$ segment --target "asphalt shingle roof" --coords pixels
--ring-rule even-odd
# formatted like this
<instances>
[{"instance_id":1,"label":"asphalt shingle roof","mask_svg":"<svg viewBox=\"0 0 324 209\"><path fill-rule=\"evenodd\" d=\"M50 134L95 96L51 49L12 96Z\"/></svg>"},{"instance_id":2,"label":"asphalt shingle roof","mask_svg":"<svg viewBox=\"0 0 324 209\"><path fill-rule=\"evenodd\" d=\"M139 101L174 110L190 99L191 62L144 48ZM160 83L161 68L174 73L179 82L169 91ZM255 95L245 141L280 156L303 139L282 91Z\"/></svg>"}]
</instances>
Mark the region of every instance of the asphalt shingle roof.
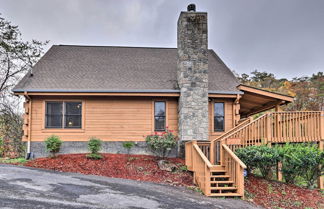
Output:
<instances>
[{"instance_id":1,"label":"asphalt shingle roof","mask_svg":"<svg viewBox=\"0 0 324 209\"><path fill-rule=\"evenodd\" d=\"M117 92L148 91L177 91L177 48L157 48L135 47L94 46L53 45L48 51L33 68L33 77L28 73L16 86L13 91L15 92L32 91L47 91L94 92L106 92L113 91ZM209 91L223 93L230 92L232 93L239 92L236 87L239 83L232 73L216 54L213 50L209 50Z\"/></svg>"}]
</instances>

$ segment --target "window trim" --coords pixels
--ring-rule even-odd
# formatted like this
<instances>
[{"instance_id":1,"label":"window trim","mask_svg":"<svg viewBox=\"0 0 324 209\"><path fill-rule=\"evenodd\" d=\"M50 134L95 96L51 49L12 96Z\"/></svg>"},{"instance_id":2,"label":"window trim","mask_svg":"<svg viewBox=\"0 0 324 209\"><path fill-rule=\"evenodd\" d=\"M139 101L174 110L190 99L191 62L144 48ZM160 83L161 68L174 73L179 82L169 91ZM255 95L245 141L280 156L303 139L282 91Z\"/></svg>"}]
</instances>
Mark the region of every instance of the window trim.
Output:
<instances>
[{"instance_id":1,"label":"window trim","mask_svg":"<svg viewBox=\"0 0 324 209\"><path fill-rule=\"evenodd\" d=\"M221 132L225 132L226 129L225 124L226 126L225 118L226 114L225 110L226 112L225 107L225 102L221 101L214 101L213 104L213 113L212 117L213 123L213 132L217 133ZM222 103L223 105L223 111L224 115L222 116L215 116L215 104L217 103ZM216 130L215 117L223 117L223 130Z\"/></svg>"},{"instance_id":2,"label":"window trim","mask_svg":"<svg viewBox=\"0 0 324 209\"><path fill-rule=\"evenodd\" d=\"M45 124L44 124L46 129L62 129L62 128L64 125L64 102L58 101L46 101L45 104ZM57 126L51 127L47 126L47 120L48 122L47 115L48 117L47 110L47 104L49 103L58 103L62 105L61 110L61 115L60 113L61 119L61 127L55 127Z\"/></svg>"},{"instance_id":3,"label":"window trim","mask_svg":"<svg viewBox=\"0 0 324 209\"><path fill-rule=\"evenodd\" d=\"M168 127L168 100L164 98L160 99L162 98L155 98L157 99L152 99L151 117L151 131L154 132L164 132L166 131L166 127ZM165 104L165 130L155 130L155 102L164 102Z\"/></svg>"},{"instance_id":4,"label":"window trim","mask_svg":"<svg viewBox=\"0 0 324 209\"><path fill-rule=\"evenodd\" d=\"M85 121L86 115L85 117L86 104L85 100L75 99L66 99L68 100L62 99L44 99L42 103L42 125L41 132L44 133L67 133L69 132L74 133L85 132ZM80 102L82 106L81 115L81 128L47 128L46 125L46 103L48 102ZM63 109L64 107L66 105L63 105ZM64 122L63 125L64 127Z\"/></svg>"},{"instance_id":5,"label":"window trim","mask_svg":"<svg viewBox=\"0 0 324 209\"><path fill-rule=\"evenodd\" d=\"M154 101L154 112L153 110L154 118L154 131L158 132L162 132L166 131L166 125L167 127L166 122L166 102L164 101ZM164 116L156 116L155 113L156 115L155 109L156 111L155 107L156 103L160 103L158 102L163 103L164 103L164 109L165 107ZM164 117L164 128L162 129L156 129L156 122L155 124L156 120L156 117Z\"/></svg>"}]
</instances>

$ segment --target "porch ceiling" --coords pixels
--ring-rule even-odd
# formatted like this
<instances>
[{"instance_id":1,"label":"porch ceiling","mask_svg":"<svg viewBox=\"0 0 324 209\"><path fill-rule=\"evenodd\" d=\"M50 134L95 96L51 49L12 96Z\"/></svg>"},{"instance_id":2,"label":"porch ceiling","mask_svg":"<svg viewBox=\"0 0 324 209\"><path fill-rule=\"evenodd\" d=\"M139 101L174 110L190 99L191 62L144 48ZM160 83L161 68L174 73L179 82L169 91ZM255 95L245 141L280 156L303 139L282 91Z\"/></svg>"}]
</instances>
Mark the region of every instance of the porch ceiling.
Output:
<instances>
[{"instance_id":1,"label":"porch ceiling","mask_svg":"<svg viewBox=\"0 0 324 209\"><path fill-rule=\"evenodd\" d=\"M293 97L260 89L257 88L244 85L240 84L237 88L245 94L241 95L240 104L240 113L241 117L245 117L264 111L271 109L277 106L277 105L281 105L289 103L293 101Z\"/></svg>"}]
</instances>

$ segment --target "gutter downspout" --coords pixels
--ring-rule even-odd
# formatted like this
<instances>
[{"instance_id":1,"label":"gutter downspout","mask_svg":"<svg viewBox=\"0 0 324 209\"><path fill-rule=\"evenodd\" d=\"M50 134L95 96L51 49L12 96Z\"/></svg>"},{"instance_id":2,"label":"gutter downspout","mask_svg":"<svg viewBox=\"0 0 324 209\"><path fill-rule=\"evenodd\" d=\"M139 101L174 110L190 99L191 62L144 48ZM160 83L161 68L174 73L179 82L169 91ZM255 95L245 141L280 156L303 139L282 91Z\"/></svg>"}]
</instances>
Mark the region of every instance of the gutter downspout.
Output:
<instances>
[{"instance_id":1,"label":"gutter downspout","mask_svg":"<svg viewBox=\"0 0 324 209\"><path fill-rule=\"evenodd\" d=\"M28 102L29 107L27 108L29 109L28 112L28 130L27 135L28 133L27 138L27 153L26 158L27 160L30 159L31 155L31 135L30 137L31 131L31 107L32 101L30 97L27 92L26 90L24 93L24 95L25 97Z\"/></svg>"}]
</instances>

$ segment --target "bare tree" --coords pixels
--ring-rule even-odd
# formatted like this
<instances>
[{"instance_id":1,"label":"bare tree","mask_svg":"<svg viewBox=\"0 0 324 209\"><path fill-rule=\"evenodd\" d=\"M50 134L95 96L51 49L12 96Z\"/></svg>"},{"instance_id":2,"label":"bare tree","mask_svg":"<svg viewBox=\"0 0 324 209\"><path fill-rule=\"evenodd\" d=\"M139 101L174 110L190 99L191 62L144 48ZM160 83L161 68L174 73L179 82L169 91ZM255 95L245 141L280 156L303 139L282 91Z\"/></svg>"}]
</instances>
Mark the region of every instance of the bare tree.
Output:
<instances>
[{"instance_id":1,"label":"bare tree","mask_svg":"<svg viewBox=\"0 0 324 209\"><path fill-rule=\"evenodd\" d=\"M24 74L26 74L39 59L43 53L43 46L49 42L42 42L34 40L30 42L22 40L21 33L17 26L12 25L9 21L5 20L0 13L0 140L3 140L2 146L7 153L17 152L21 153L22 122L21 112L15 107L19 106L20 100L18 97L14 98L10 90L14 87Z\"/></svg>"},{"instance_id":2,"label":"bare tree","mask_svg":"<svg viewBox=\"0 0 324 209\"><path fill-rule=\"evenodd\" d=\"M11 89L24 74L38 61L43 52L43 46L49 42L42 42L34 40L30 42L22 40L20 30L19 32L18 26L13 26L10 22L5 20L4 18L0 16L0 88L1 96L4 96L9 93Z\"/></svg>"}]
</instances>

